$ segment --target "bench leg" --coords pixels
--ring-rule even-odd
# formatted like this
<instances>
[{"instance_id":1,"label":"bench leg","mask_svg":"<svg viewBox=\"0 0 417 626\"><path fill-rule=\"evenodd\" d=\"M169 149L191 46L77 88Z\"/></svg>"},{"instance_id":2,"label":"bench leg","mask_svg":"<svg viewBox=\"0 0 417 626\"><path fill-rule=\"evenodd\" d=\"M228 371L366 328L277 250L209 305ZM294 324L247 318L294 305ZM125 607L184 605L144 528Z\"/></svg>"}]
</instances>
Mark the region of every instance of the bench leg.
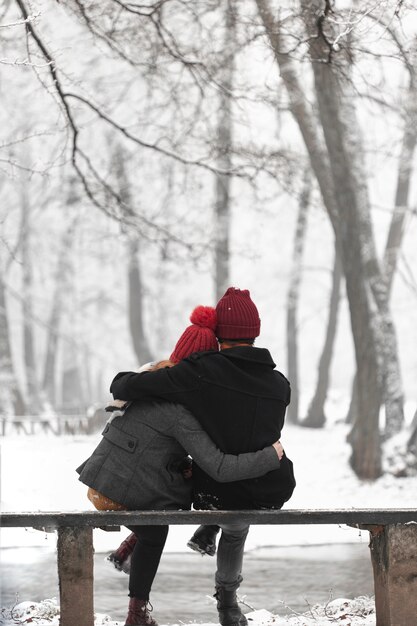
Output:
<instances>
[{"instance_id":1,"label":"bench leg","mask_svg":"<svg viewBox=\"0 0 417 626\"><path fill-rule=\"evenodd\" d=\"M92 528L75 528L66 527L58 529L58 571L60 595L60 626L94 626L94 617L93 594L94 590L93 569L93 551Z\"/></svg>"},{"instance_id":2,"label":"bench leg","mask_svg":"<svg viewBox=\"0 0 417 626\"><path fill-rule=\"evenodd\" d=\"M374 576L376 613L376 626L411 626L417 623L417 524L376 526L369 528L371 535L370 547Z\"/></svg>"}]
</instances>

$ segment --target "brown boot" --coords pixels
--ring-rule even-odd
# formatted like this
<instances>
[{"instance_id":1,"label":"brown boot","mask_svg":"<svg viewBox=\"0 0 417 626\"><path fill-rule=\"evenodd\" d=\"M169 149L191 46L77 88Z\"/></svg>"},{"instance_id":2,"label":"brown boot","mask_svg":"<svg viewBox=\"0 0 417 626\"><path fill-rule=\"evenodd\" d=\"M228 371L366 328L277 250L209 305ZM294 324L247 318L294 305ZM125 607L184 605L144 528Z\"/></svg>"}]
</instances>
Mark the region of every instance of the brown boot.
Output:
<instances>
[{"instance_id":1,"label":"brown boot","mask_svg":"<svg viewBox=\"0 0 417 626\"><path fill-rule=\"evenodd\" d=\"M152 611L152 607L148 601L149 600L142 600L135 598L130 598L129 606L128 615L126 619L125 626L158 626L157 622L150 616L150 611ZM150 608L147 607L149 603Z\"/></svg>"},{"instance_id":2,"label":"brown boot","mask_svg":"<svg viewBox=\"0 0 417 626\"><path fill-rule=\"evenodd\" d=\"M137 540L135 533L131 533L121 544L118 549L110 554L106 559L112 562L115 568L128 574L130 573L130 563L131 555L136 544Z\"/></svg>"}]
</instances>

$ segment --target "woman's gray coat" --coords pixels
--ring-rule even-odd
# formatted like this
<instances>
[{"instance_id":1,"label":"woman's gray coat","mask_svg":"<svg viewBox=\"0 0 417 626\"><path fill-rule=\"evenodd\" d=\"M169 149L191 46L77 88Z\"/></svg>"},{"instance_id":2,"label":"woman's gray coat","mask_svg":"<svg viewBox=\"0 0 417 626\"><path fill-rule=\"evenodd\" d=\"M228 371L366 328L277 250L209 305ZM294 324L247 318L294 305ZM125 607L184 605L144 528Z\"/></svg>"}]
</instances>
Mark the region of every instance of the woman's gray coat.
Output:
<instances>
[{"instance_id":1,"label":"woman's gray coat","mask_svg":"<svg viewBox=\"0 0 417 626\"><path fill-rule=\"evenodd\" d=\"M77 469L79 480L111 499L133 510L189 509L191 505L192 481L183 477L181 466L188 452L202 469L218 482L228 482L261 476L279 467L280 463L275 449L271 446L259 451L237 455L226 455L219 450L190 412L181 405L145 399L132 402L123 414L116 417L106 425L102 434L103 438L88 460Z\"/></svg>"}]
</instances>

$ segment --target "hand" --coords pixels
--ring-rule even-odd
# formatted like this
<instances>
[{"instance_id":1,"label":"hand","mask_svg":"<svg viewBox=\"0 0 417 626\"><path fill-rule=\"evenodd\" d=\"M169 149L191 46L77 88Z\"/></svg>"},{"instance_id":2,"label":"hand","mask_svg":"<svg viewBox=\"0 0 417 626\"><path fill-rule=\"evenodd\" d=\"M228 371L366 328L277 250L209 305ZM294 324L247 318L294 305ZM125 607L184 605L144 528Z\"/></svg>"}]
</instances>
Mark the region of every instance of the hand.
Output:
<instances>
[{"instance_id":1,"label":"hand","mask_svg":"<svg viewBox=\"0 0 417 626\"><path fill-rule=\"evenodd\" d=\"M278 439L273 445L273 446L277 453L279 460L281 460L284 454L284 450L280 441Z\"/></svg>"},{"instance_id":2,"label":"hand","mask_svg":"<svg viewBox=\"0 0 417 626\"><path fill-rule=\"evenodd\" d=\"M116 399L115 399L104 409L108 412L111 412L119 410L123 410L127 407L128 403L128 401Z\"/></svg>"}]
</instances>

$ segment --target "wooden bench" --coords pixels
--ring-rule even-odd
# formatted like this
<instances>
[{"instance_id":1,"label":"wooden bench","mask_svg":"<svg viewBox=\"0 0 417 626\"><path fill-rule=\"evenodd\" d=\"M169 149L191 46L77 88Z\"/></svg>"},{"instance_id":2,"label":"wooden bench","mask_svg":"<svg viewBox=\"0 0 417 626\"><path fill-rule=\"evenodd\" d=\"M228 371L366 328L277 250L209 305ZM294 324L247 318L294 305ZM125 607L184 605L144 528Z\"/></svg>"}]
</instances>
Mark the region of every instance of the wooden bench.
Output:
<instances>
[{"instance_id":1,"label":"wooden bench","mask_svg":"<svg viewBox=\"0 0 417 626\"><path fill-rule=\"evenodd\" d=\"M57 529L58 533L58 569L61 615L60 626L94 626L93 590L93 528L113 529L125 525L200 524L219 524L238 520L254 524L302 525L317 524L344 524L369 531L371 556L374 574L376 613L376 626L417 626L417 509L283 510L240 511L113 511L12 513L3 513L0 518L0 527L30 527L41 530Z\"/></svg>"}]
</instances>

